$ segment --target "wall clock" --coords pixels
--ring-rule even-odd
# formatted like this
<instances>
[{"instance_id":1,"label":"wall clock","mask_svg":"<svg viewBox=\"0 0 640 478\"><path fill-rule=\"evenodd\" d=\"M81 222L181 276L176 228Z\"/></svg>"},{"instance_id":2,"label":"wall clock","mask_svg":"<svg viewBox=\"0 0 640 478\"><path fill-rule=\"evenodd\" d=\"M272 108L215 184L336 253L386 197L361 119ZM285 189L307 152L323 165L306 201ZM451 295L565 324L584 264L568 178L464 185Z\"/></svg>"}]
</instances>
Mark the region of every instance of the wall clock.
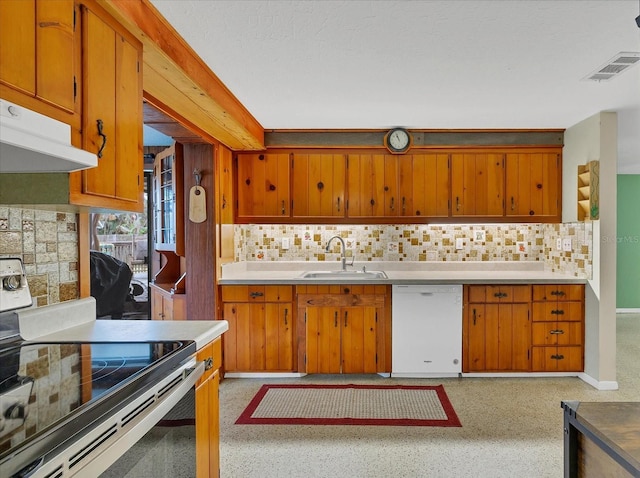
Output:
<instances>
[{"instance_id":1,"label":"wall clock","mask_svg":"<svg viewBox=\"0 0 640 478\"><path fill-rule=\"evenodd\" d=\"M406 129L402 128L394 128L387 133L384 138L384 145L391 153L398 154L406 152L410 148L412 139L410 133Z\"/></svg>"}]
</instances>

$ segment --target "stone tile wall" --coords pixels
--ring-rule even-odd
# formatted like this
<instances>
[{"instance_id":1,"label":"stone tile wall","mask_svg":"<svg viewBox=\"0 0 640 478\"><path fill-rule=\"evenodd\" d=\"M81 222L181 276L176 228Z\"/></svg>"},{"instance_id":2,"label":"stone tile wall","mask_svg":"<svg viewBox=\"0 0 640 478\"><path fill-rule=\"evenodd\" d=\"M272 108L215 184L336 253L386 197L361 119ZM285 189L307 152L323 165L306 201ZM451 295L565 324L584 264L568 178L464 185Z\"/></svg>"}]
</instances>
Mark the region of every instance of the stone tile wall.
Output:
<instances>
[{"instance_id":1,"label":"stone tile wall","mask_svg":"<svg viewBox=\"0 0 640 478\"><path fill-rule=\"evenodd\" d=\"M234 232L235 261L338 261L340 256L339 244L335 240L328 254L324 248L329 238L337 234L346 241L348 257L355 255L355 260L364 261L543 261L548 270L569 273L577 277L591 277L592 226L587 223L570 223L565 224L427 225L387 225L373 226L351 225L339 226L317 225L236 225ZM557 237L571 238L572 252L555 251ZM289 239L290 247L286 250L282 248L282 238ZM456 240L462 240L462 249L456 247Z\"/></svg>"},{"instance_id":2,"label":"stone tile wall","mask_svg":"<svg viewBox=\"0 0 640 478\"><path fill-rule=\"evenodd\" d=\"M36 304L41 306L76 299L79 295L78 270L78 232L77 215L74 213L16 207L0 206L0 257L20 257L23 261L31 294Z\"/></svg>"}]
</instances>

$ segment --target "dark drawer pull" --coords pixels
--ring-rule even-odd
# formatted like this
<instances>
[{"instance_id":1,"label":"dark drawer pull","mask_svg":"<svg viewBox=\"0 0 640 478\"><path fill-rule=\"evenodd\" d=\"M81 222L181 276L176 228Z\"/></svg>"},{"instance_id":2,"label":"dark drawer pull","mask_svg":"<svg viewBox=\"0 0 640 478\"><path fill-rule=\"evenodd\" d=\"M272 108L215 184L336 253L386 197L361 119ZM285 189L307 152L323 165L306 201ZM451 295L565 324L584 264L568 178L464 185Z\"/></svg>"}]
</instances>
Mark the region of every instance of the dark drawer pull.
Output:
<instances>
[{"instance_id":1,"label":"dark drawer pull","mask_svg":"<svg viewBox=\"0 0 640 478\"><path fill-rule=\"evenodd\" d=\"M205 359L205 370L210 370L212 367L213 369L213 358L211 357L209 357Z\"/></svg>"},{"instance_id":2,"label":"dark drawer pull","mask_svg":"<svg viewBox=\"0 0 640 478\"><path fill-rule=\"evenodd\" d=\"M555 355L551 355L552 360L553 359L560 360L564 359L564 355L560 354L553 354Z\"/></svg>"},{"instance_id":3,"label":"dark drawer pull","mask_svg":"<svg viewBox=\"0 0 640 478\"><path fill-rule=\"evenodd\" d=\"M503 298L508 297L508 295L507 293L499 292L497 293L495 293L494 296L498 298Z\"/></svg>"},{"instance_id":4,"label":"dark drawer pull","mask_svg":"<svg viewBox=\"0 0 640 478\"><path fill-rule=\"evenodd\" d=\"M559 296L564 296L565 294L565 292L563 291L559 291L555 290L557 291L553 291L549 294Z\"/></svg>"},{"instance_id":5,"label":"dark drawer pull","mask_svg":"<svg viewBox=\"0 0 640 478\"><path fill-rule=\"evenodd\" d=\"M250 295L251 298L263 297L261 296L265 295L261 292L251 292Z\"/></svg>"},{"instance_id":6,"label":"dark drawer pull","mask_svg":"<svg viewBox=\"0 0 640 478\"><path fill-rule=\"evenodd\" d=\"M551 310L551 312L549 313L556 315L564 315L564 310L561 310L557 309L555 310Z\"/></svg>"},{"instance_id":7,"label":"dark drawer pull","mask_svg":"<svg viewBox=\"0 0 640 478\"><path fill-rule=\"evenodd\" d=\"M554 334L559 335L564 334L564 331L562 329L558 329L556 330L552 330L551 329L550 334Z\"/></svg>"}]
</instances>

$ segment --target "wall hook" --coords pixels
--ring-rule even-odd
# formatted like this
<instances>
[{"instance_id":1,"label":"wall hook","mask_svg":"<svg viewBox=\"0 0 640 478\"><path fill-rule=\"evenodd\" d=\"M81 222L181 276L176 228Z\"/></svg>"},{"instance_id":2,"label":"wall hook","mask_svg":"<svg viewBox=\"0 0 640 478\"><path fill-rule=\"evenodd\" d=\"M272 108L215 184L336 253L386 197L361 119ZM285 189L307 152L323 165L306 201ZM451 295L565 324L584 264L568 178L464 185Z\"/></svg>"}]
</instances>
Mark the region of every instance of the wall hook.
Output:
<instances>
[{"instance_id":1,"label":"wall hook","mask_svg":"<svg viewBox=\"0 0 640 478\"><path fill-rule=\"evenodd\" d=\"M195 178L196 186L200 186L201 180L201 172L198 168L194 169L193 174Z\"/></svg>"}]
</instances>

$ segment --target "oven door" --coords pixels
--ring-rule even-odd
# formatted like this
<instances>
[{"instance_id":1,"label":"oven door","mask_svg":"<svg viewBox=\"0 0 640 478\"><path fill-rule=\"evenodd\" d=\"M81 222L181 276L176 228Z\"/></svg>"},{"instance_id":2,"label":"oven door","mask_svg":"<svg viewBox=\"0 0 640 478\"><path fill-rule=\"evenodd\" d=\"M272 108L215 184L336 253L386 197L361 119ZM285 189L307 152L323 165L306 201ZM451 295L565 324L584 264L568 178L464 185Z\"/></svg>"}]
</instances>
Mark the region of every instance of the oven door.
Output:
<instances>
[{"instance_id":1,"label":"oven door","mask_svg":"<svg viewBox=\"0 0 640 478\"><path fill-rule=\"evenodd\" d=\"M88 433L64 447L60 452L46 458L26 469L21 470L20 476L51 478L77 476L85 477L110 476L126 476L127 451L131 450L130 457L138 456L146 448L155 446L163 440L168 444L173 440L182 443L181 435L187 433L193 436L193 444L192 467L195 467L195 427L184 426L156 427L167 415L170 420L175 413L185 414L184 408L188 406L189 396L194 389L195 384L204 373L205 362L196 362L195 357L187 361L151 388L125 405L114 414L106 417ZM149 476L137 471L133 471L130 476ZM172 476L161 473L156 476ZM166 456L172 454L165 451ZM134 470L133 464L129 467Z\"/></svg>"},{"instance_id":2,"label":"oven door","mask_svg":"<svg viewBox=\"0 0 640 478\"><path fill-rule=\"evenodd\" d=\"M195 419L195 387L192 387L173 408L164 417L102 474L100 478L122 478L196 476L196 442Z\"/></svg>"}]
</instances>

